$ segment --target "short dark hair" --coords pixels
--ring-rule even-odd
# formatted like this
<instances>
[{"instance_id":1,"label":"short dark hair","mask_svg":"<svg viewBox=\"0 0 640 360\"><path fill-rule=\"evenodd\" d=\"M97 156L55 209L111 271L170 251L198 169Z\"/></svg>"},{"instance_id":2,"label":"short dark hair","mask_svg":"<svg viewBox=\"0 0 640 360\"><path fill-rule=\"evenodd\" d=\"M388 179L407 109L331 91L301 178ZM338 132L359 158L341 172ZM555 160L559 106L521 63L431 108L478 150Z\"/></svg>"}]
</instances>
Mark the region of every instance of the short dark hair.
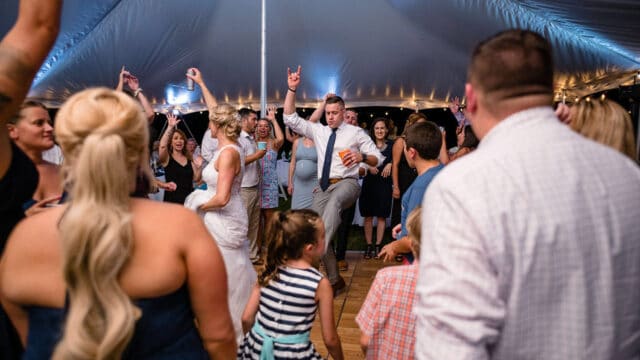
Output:
<instances>
[{"instance_id":1,"label":"short dark hair","mask_svg":"<svg viewBox=\"0 0 640 360\"><path fill-rule=\"evenodd\" d=\"M345 109L345 103L343 99L339 96L331 96L326 100L325 104L335 104L337 103L341 105L343 109L344 107Z\"/></svg>"},{"instance_id":2,"label":"short dark hair","mask_svg":"<svg viewBox=\"0 0 640 360\"><path fill-rule=\"evenodd\" d=\"M553 95L553 66L552 51L549 42L540 35L534 32L526 30L505 30L482 42L474 49L468 71L468 81L492 99L488 101L497 101L531 95Z\"/></svg>"},{"instance_id":3,"label":"short dark hair","mask_svg":"<svg viewBox=\"0 0 640 360\"><path fill-rule=\"evenodd\" d=\"M460 148L466 147L475 149L478 145L479 141L470 125L466 125L463 130L465 133L465 137L463 142L460 146Z\"/></svg>"},{"instance_id":4,"label":"short dark hair","mask_svg":"<svg viewBox=\"0 0 640 360\"><path fill-rule=\"evenodd\" d=\"M405 140L407 149L414 148L422 159L427 160L434 160L438 158L442 144L442 134L436 124L430 121L420 122L411 125L406 132L406 138Z\"/></svg>"},{"instance_id":5,"label":"short dark hair","mask_svg":"<svg viewBox=\"0 0 640 360\"><path fill-rule=\"evenodd\" d=\"M238 115L239 114L241 120L243 120L252 114L256 114L257 116L257 113L251 109L247 108L243 108L238 111Z\"/></svg>"}]
</instances>

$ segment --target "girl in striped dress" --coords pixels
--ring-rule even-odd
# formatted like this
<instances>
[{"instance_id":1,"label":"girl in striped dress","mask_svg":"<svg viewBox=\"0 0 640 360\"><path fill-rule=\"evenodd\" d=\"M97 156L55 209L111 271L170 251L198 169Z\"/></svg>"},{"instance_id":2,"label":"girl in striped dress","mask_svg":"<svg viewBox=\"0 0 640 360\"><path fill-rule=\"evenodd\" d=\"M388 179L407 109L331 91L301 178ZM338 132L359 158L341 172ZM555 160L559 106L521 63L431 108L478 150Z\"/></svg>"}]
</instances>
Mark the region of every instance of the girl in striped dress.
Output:
<instances>
[{"instance_id":1,"label":"girl in striped dress","mask_svg":"<svg viewBox=\"0 0 640 360\"><path fill-rule=\"evenodd\" d=\"M341 344L334 324L333 305L333 293L329 281L311 264L317 264L324 251L325 232L323 222L317 213L307 208L276 213L272 218L267 231L268 250L265 256L265 263L242 317L243 329L246 335L238 351L238 359L322 359L309 339L311 327L319 306L323 340L333 359L343 360Z\"/></svg>"}]
</instances>

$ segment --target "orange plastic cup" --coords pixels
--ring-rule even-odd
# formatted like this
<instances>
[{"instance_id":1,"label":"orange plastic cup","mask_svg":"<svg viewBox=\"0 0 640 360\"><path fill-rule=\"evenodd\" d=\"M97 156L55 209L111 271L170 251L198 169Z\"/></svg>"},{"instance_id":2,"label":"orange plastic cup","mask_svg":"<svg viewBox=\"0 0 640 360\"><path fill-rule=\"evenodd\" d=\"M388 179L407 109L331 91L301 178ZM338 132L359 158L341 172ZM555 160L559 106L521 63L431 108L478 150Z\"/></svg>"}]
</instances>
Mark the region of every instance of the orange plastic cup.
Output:
<instances>
[{"instance_id":1,"label":"orange plastic cup","mask_svg":"<svg viewBox=\"0 0 640 360\"><path fill-rule=\"evenodd\" d=\"M346 165L345 162L345 156L350 153L350 149L344 149L340 151L338 153L344 165Z\"/></svg>"}]
</instances>

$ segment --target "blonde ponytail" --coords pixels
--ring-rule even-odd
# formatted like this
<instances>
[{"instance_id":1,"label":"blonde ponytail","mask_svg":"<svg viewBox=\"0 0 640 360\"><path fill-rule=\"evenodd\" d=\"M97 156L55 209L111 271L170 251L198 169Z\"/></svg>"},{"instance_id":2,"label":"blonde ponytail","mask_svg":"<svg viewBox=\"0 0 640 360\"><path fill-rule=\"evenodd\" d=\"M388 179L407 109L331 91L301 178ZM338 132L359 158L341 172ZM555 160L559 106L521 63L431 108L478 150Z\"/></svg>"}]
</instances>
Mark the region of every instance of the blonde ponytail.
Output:
<instances>
[{"instance_id":1,"label":"blonde ponytail","mask_svg":"<svg viewBox=\"0 0 640 360\"><path fill-rule=\"evenodd\" d=\"M129 207L129 197L139 165L144 161L145 148L148 137L146 123L135 103L125 95L108 89L89 89L75 95L60 109L56 122L56 133L65 156L67 179L70 184L70 203L59 224L63 258L63 272L68 292L69 306L63 336L53 355L53 359L119 359L133 335L136 320L140 314L118 282L120 272L129 259L133 247L132 218Z\"/></svg>"}]
</instances>

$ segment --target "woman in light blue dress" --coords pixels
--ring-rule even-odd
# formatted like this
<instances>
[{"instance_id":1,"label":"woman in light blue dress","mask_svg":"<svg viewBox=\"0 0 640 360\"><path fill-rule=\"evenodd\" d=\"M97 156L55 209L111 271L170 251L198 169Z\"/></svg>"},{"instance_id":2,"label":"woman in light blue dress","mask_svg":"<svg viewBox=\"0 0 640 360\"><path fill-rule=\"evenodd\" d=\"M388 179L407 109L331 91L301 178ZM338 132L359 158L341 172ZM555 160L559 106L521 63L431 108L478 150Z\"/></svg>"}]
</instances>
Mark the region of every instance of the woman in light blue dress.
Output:
<instances>
[{"instance_id":1,"label":"woman in light blue dress","mask_svg":"<svg viewBox=\"0 0 640 360\"><path fill-rule=\"evenodd\" d=\"M256 140L259 149L262 145L266 151L266 155L259 160L262 178L260 184L261 224L268 224L273 213L278 208L279 202L279 185L277 171L277 155L284 142L284 134L275 117L276 111L276 107L269 107L267 110L267 117L259 119L256 126ZM258 230L258 239L262 239L263 225Z\"/></svg>"},{"instance_id":2,"label":"woman in light blue dress","mask_svg":"<svg viewBox=\"0 0 640 360\"><path fill-rule=\"evenodd\" d=\"M292 197L291 209L296 209L311 208L312 204L314 188L318 186L317 169L317 156L314 141L306 137L301 137L294 140L289 171L288 192Z\"/></svg>"}]
</instances>

